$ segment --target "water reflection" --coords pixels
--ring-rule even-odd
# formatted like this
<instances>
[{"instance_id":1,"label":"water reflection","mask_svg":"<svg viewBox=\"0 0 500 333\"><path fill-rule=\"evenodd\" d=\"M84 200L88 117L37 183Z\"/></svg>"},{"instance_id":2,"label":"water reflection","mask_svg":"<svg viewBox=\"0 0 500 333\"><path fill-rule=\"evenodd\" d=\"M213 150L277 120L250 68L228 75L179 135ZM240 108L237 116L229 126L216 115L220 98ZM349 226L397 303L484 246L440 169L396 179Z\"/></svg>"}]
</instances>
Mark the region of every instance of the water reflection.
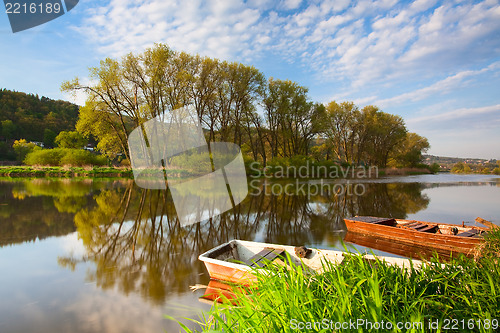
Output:
<instances>
[{"instance_id":1,"label":"water reflection","mask_svg":"<svg viewBox=\"0 0 500 333\"><path fill-rule=\"evenodd\" d=\"M188 286L198 283L205 284L210 280L202 263L197 260L199 254L231 239L253 240L282 244L341 248L340 241L345 235L344 216L368 215L418 219L428 213L430 217L421 220L435 220L445 206L450 219L457 218L456 206L465 206L468 211L481 210L492 215L500 213L493 202L499 198L498 181L483 183L494 186L478 186L472 179L462 188L463 182L454 181L453 185L437 182L381 181L357 182L337 181L321 184L321 191L313 190L317 182L281 182L261 180L250 186L250 195L234 209L214 218L188 226L182 226L177 217L169 192L161 190L148 190L137 188L131 180L55 180L36 179L16 181L0 181L0 251L8 245L20 245L53 236L67 235L75 232L84 249L72 255L58 252L55 259L53 252L41 253L52 257L66 274L78 273L80 266L86 273L85 282L103 292L123 295L125 299L139 299L157 309L165 309L165 305L179 299L184 301L192 295ZM462 195L460 191L471 194L486 205L480 209L471 206L472 198ZM25 278L27 285L37 285L37 277ZM190 301L197 304L197 296L193 295ZM286 194L278 190L288 185Z\"/></svg>"},{"instance_id":2,"label":"water reflection","mask_svg":"<svg viewBox=\"0 0 500 333\"><path fill-rule=\"evenodd\" d=\"M95 205L92 195L105 188L112 188L121 186L122 182L96 181L89 180L75 181L68 179L58 180L32 179L30 180L8 181L0 182L0 247L2 246L44 239L51 236L61 236L75 231L74 216L81 208Z\"/></svg>"},{"instance_id":3,"label":"water reflection","mask_svg":"<svg viewBox=\"0 0 500 333\"><path fill-rule=\"evenodd\" d=\"M277 195L268 189L277 184L261 181L244 202L233 210L197 224L182 226L176 215L174 206L168 191L140 189L130 182L119 188L103 189L93 197L93 204L77 212L74 219L78 234L88 252L84 258L59 258L60 264L71 269L80 261L93 261L96 269L88 275L88 279L104 289L118 288L125 294L136 292L155 304L162 304L169 293L185 292L193 282L191 277L205 274L204 266L197 260L199 254L231 239L257 240L282 244L315 244L324 242L326 235L345 230L343 216L366 215L391 216L402 218L427 206L429 199L421 193L421 184L363 184L363 193L350 190L351 184L327 184L321 194L312 195L300 191ZM330 241L337 242L339 238L332 237Z\"/></svg>"}]
</instances>

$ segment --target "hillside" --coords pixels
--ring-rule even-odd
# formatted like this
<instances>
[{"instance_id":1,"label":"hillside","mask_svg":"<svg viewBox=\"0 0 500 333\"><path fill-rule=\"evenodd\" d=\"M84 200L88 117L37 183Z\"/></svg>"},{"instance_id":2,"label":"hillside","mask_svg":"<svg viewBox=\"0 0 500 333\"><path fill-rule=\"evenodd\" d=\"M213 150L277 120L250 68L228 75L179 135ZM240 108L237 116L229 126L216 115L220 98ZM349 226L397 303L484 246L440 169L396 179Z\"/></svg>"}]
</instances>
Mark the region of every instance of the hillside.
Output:
<instances>
[{"instance_id":1,"label":"hillside","mask_svg":"<svg viewBox=\"0 0 500 333\"><path fill-rule=\"evenodd\" d=\"M31 141L44 141L44 137L47 129L56 134L64 130L73 130L77 120L79 107L69 102L60 100L55 100L42 96L41 98L36 95L2 89L0 91L0 123L5 124L4 120L9 120L13 122L14 127L8 129L0 128L0 137L4 140L10 140L22 138Z\"/></svg>"},{"instance_id":2,"label":"hillside","mask_svg":"<svg viewBox=\"0 0 500 333\"><path fill-rule=\"evenodd\" d=\"M454 165L458 163L463 163L469 165L472 169L479 168L495 168L497 165L497 160L493 159L491 160L485 159L467 158L449 157L429 155L423 155L423 162L426 164L431 165L434 163L440 164L441 170L451 170Z\"/></svg>"}]
</instances>

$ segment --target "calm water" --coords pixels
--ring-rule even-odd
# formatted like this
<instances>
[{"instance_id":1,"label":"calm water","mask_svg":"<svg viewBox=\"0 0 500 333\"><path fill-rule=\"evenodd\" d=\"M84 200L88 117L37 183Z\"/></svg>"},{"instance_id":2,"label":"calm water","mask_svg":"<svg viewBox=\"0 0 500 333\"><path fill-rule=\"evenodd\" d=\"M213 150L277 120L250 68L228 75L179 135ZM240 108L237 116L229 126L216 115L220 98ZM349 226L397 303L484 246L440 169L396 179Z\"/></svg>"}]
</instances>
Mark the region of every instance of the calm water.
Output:
<instances>
[{"instance_id":1,"label":"calm water","mask_svg":"<svg viewBox=\"0 0 500 333\"><path fill-rule=\"evenodd\" d=\"M129 180L0 180L0 332L179 332L179 325L164 318L165 314L179 318L185 317L196 318L210 306L198 301L202 291L192 292L189 286L208 283L209 279L204 267L197 259L199 254L221 243L235 238L285 244L341 249L345 233L344 216L361 215L387 216L453 223L471 223L478 215L500 225L500 177L473 175L443 175L398 177L359 181L308 181L276 182L254 181L250 187L252 194L237 208L214 219L185 227L178 225L170 198L164 192L140 190Z\"/></svg>"}]
</instances>

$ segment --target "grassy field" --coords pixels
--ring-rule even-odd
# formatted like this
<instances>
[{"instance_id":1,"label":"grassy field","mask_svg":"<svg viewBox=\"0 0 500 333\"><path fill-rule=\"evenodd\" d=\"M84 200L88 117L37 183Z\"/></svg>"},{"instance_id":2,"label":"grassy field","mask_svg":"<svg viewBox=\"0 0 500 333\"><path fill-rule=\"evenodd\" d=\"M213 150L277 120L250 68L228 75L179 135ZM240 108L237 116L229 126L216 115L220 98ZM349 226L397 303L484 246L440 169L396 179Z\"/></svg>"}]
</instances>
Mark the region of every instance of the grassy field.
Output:
<instances>
[{"instance_id":1,"label":"grassy field","mask_svg":"<svg viewBox=\"0 0 500 333\"><path fill-rule=\"evenodd\" d=\"M443 266L436 257L421 269L412 268L408 271L379 261L374 265L366 262L358 253L350 256L339 266L329 264L324 274L307 275L300 269L283 271L272 276L256 273L260 279L250 294L238 293L236 304L214 304L211 310L199 322L203 332L429 332L498 332L500 328L500 269L498 263L498 253L500 242L500 233L498 229L492 233L482 251L481 258L477 260L460 257ZM180 324L187 333L193 331Z\"/></svg>"}]
</instances>

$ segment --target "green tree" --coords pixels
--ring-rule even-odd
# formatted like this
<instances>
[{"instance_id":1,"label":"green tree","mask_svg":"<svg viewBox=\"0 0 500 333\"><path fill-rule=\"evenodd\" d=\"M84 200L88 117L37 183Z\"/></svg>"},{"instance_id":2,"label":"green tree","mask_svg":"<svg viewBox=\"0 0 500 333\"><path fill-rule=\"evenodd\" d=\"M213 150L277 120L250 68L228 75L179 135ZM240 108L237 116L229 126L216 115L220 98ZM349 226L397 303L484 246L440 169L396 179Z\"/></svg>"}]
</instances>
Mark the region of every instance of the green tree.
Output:
<instances>
[{"instance_id":1,"label":"green tree","mask_svg":"<svg viewBox=\"0 0 500 333\"><path fill-rule=\"evenodd\" d=\"M13 148L16 154L17 161L22 162L23 162L27 155L32 152L37 150L41 150L42 148L31 142L27 142L26 139L14 140Z\"/></svg>"},{"instance_id":2,"label":"green tree","mask_svg":"<svg viewBox=\"0 0 500 333\"><path fill-rule=\"evenodd\" d=\"M297 155L305 155L309 153L310 146L315 134L319 132L319 120L324 112L324 107L309 101L308 93L308 89L294 82L287 80L279 80L271 78L268 82L267 88L264 94L263 103L265 112L264 115L269 131L267 138L268 143L271 148L271 157L291 157Z\"/></svg>"},{"instance_id":3,"label":"green tree","mask_svg":"<svg viewBox=\"0 0 500 333\"><path fill-rule=\"evenodd\" d=\"M407 132L405 139L400 142L395 148L391 155L394 162L395 166L400 167L417 167L421 163L422 159L422 153L425 153L430 147L428 140L424 137L412 132Z\"/></svg>"},{"instance_id":4,"label":"green tree","mask_svg":"<svg viewBox=\"0 0 500 333\"><path fill-rule=\"evenodd\" d=\"M48 147L54 147L57 134L53 131L50 129L46 128L44 131L44 139L43 141L45 146Z\"/></svg>"},{"instance_id":5,"label":"green tree","mask_svg":"<svg viewBox=\"0 0 500 333\"><path fill-rule=\"evenodd\" d=\"M8 119L7 120L3 120L1 123L2 135L7 140L13 139L14 134L16 130L16 126L13 122L12 120Z\"/></svg>"},{"instance_id":6,"label":"green tree","mask_svg":"<svg viewBox=\"0 0 500 333\"><path fill-rule=\"evenodd\" d=\"M358 107L352 102L345 102L339 103L332 101L326 107L326 114L323 125L320 127L323 134L332 148L332 150L339 161L351 164L358 164L362 163L376 165L382 167L386 166L390 155L401 141L405 138L407 131L403 120L401 117L380 111L377 106L366 106L360 111Z\"/></svg>"},{"instance_id":7,"label":"green tree","mask_svg":"<svg viewBox=\"0 0 500 333\"><path fill-rule=\"evenodd\" d=\"M406 136L407 131L403 119L399 116L390 114L380 111L376 111L370 120L369 127L369 139L367 143L368 148L367 151L368 152L367 161L371 164L382 167L386 167L389 156L393 150Z\"/></svg>"},{"instance_id":8,"label":"green tree","mask_svg":"<svg viewBox=\"0 0 500 333\"><path fill-rule=\"evenodd\" d=\"M360 112L357 106L352 102L343 102L339 104L333 100L326 107L326 120L327 126L323 129L326 135L338 160L343 162L352 163L354 162L355 154L356 150L360 148L356 144L357 129L359 125Z\"/></svg>"},{"instance_id":9,"label":"green tree","mask_svg":"<svg viewBox=\"0 0 500 333\"><path fill-rule=\"evenodd\" d=\"M471 167L465 163L461 162L458 162L452 167L451 172L454 173L471 173L472 171Z\"/></svg>"},{"instance_id":10,"label":"green tree","mask_svg":"<svg viewBox=\"0 0 500 333\"><path fill-rule=\"evenodd\" d=\"M59 133L55 139L55 142L59 148L83 148L87 143L87 141L79 132L75 131L63 131Z\"/></svg>"}]
</instances>

